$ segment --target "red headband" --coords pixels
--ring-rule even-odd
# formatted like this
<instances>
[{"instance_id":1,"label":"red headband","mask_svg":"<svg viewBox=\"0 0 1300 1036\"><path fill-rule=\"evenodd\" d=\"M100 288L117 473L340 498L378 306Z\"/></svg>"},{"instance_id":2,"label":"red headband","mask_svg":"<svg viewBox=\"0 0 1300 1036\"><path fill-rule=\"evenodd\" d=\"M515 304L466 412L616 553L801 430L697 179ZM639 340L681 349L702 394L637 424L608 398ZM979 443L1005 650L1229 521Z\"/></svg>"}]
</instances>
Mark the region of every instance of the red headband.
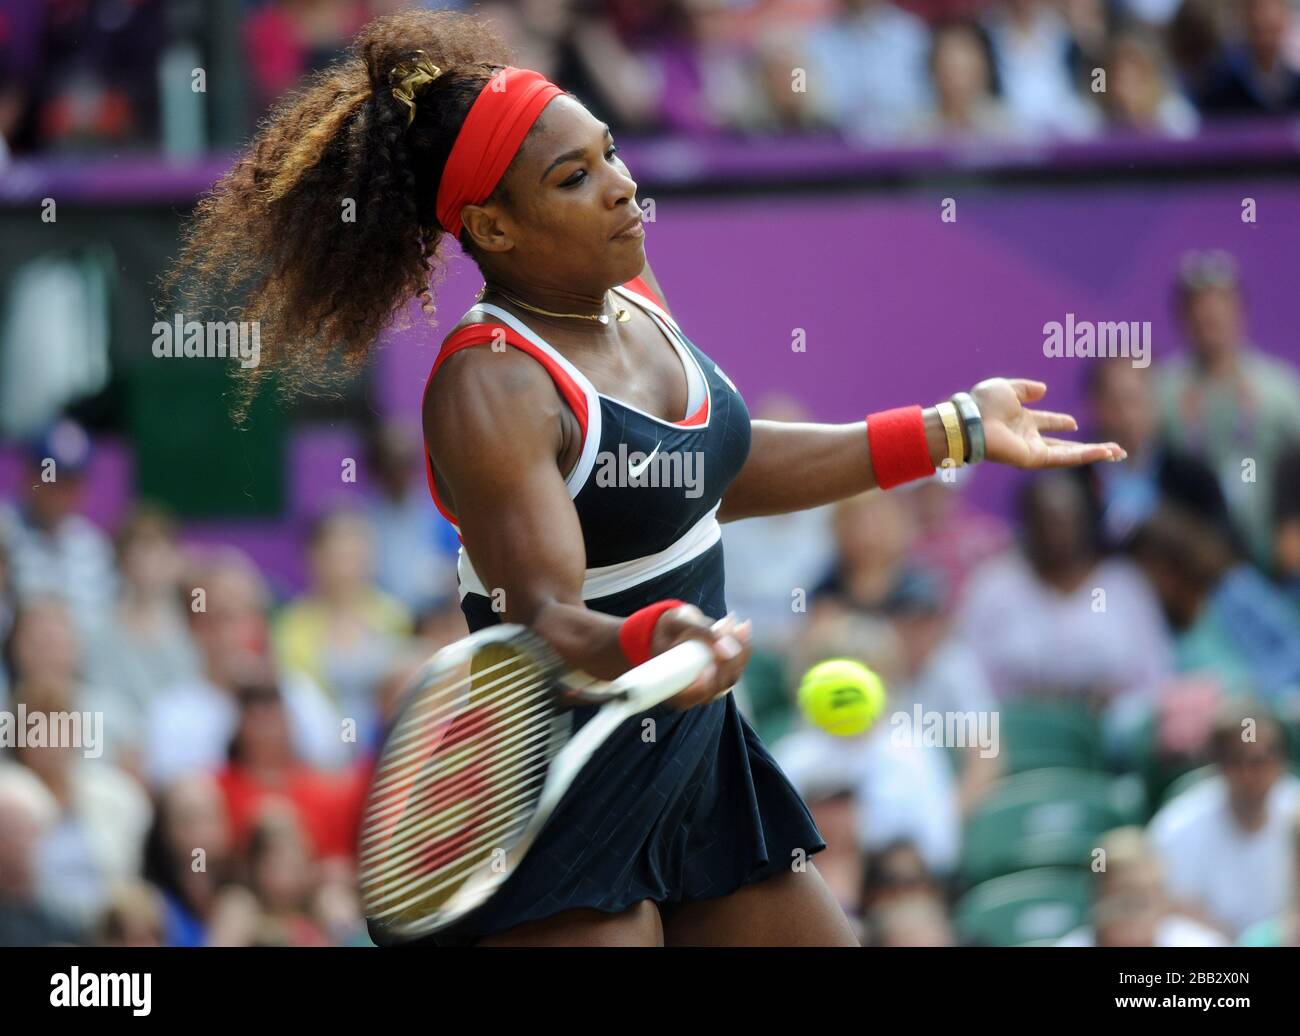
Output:
<instances>
[{"instance_id":1,"label":"red headband","mask_svg":"<svg viewBox=\"0 0 1300 1036\"><path fill-rule=\"evenodd\" d=\"M467 204L479 204L488 198L505 172L533 124L549 101L565 91L535 71L507 66L492 77L475 100L456 139L443 172L436 203L438 222L454 237L458 237L462 228L460 209Z\"/></svg>"}]
</instances>

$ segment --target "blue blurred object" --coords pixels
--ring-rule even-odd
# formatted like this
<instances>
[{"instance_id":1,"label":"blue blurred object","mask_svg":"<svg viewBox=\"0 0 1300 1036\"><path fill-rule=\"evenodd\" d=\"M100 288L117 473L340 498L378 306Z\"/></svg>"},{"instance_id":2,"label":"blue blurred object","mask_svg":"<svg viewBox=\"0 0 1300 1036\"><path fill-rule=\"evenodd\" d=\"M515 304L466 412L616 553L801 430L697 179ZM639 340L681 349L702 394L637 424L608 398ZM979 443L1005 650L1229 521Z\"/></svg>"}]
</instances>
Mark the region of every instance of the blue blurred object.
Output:
<instances>
[{"instance_id":1,"label":"blue blurred object","mask_svg":"<svg viewBox=\"0 0 1300 1036\"><path fill-rule=\"evenodd\" d=\"M93 453L91 440L81 425L69 418L63 418L49 425L39 434L25 443L25 452L30 462L38 467L48 460L53 460L59 473L78 475L84 473L88 467Z\"/></svg>"}]
</instances>

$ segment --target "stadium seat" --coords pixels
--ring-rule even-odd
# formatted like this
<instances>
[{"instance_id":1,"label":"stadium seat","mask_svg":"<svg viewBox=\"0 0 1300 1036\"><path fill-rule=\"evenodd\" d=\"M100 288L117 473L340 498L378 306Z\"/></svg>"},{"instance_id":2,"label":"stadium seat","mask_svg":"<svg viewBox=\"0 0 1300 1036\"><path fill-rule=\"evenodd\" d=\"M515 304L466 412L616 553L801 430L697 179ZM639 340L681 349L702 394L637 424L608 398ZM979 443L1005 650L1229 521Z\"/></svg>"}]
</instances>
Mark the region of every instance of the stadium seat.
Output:
<instances>
[{"instance_id":1,"label":"stadium seat","mask_svg":"<svg viewBox=\"0 0 1300 1036\"><path fill-rule=\"evenodd\" d=\"M1085 922L1090 904L1090 877L1087 871L1056 868L1037 868L992 879L970 890L958 903L955 910L955 923L960 939L967 945L1008 946L1047 945L1062 937Z\"/></svg>"},{"instance_id":2,"label":"stadium seat","mask_svg":"<svg viewBox=\"0 0 1300 1036\"><path fill-rule=\"evenodd\" d=\"M794 727L797 719L797 711L787 687L787 676L783 657L777 652L759 648L754 650L742 679L748 711L747 717L765 744L773 744Z\"/></svg>"},{"instance_id":3,"label":"stadium seat","mask_svg":"<svg viewBox=\"0 0 1300 1036\"><path fill-rule=\"evenodd\" d=\"M1192 787L1215 773L1217 768L1213 765L1205 765L1183 773L1169 784L1163 793L1160 803L1161 808Z\"/></svg>"},{"instance_id":4,"label":"stadium seat","mask_svg":"<svg viewBox=\"0 0 1300 1036\"><path fill-rule=\"evenodd\" d=\"M1055 768L1027 772L1000 779L990 791L988 797L966 822L959 876L967 887L1023 869L1049 866L1086 868L1102 834L1116 827L1142 822L1146 815L1146 799L1141 783L1136 777L1114 777L1094 771Z\"/></svg>"},{"instance_id":5,"label":"stadium seat","mask_svg":"<svg viewBox=\"0 0 1300 1036\"><path fill-rule=\"evenodd\" d=\"M1077 704L1045 702L1006 703L1000 710L1000 737L1004 750L1003 755L1007 773L1012 774L1049 767L1065 767L1079 769L1101 769L1105 764L1100 730L1094 715Z\"/></svg>"}]
</instances>

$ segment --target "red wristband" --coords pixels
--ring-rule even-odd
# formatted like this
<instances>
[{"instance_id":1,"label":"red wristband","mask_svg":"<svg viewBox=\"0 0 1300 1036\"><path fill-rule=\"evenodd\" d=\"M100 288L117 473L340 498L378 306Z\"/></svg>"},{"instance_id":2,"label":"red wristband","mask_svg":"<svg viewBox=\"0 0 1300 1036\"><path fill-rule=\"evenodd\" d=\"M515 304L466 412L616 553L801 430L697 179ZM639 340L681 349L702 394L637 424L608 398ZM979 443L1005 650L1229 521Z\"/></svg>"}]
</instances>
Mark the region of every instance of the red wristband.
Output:
<instances>
[{"instance_id":1,"label":"red wristband","mask_svg":"<svg viewBox=\"0 0 1300 1036\"><path fill-rule=\"evenodd\" d=\"M639 665L651 658L651 645L655 627L662 613L687 603L676 599L665 599L640 609L625 619L619 628L619 640L622 651L632 665Z\"/></svg>"},{"instance_id":2,"label":"red wristband","mask_svg":"<svg viewBox=\"0 0 1300 1036\"><path fill-rule=\"evenodd\" d=\"M917 405L870 414L867 419L867 431L872 465L878 487L888 489L906 482L932 475L935 469L927 441L922 408Z\"/></svg>"}]
</instances>

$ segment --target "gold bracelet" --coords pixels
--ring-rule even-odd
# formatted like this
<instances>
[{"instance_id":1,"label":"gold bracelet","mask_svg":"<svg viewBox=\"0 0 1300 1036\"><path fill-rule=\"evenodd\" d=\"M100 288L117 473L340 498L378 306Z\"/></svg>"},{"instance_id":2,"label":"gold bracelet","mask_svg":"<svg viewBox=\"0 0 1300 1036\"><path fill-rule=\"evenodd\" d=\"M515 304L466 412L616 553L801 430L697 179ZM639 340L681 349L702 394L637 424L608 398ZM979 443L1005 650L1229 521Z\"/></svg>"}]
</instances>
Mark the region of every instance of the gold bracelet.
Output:
<instances>
[{"instance_id":1,"label":"gold bracelet","mask_svg":"<svg viewBox=\"0 0 1300 1036\"><path fill-rule=\"evenodd\" d=\"M947 441L948 451L948 459L952 461L953 466L959 467L964 465L965 452L960 420L956 407L950 400L936 404L936 409L942 421Z\"/></svg>"}]
</instances>

